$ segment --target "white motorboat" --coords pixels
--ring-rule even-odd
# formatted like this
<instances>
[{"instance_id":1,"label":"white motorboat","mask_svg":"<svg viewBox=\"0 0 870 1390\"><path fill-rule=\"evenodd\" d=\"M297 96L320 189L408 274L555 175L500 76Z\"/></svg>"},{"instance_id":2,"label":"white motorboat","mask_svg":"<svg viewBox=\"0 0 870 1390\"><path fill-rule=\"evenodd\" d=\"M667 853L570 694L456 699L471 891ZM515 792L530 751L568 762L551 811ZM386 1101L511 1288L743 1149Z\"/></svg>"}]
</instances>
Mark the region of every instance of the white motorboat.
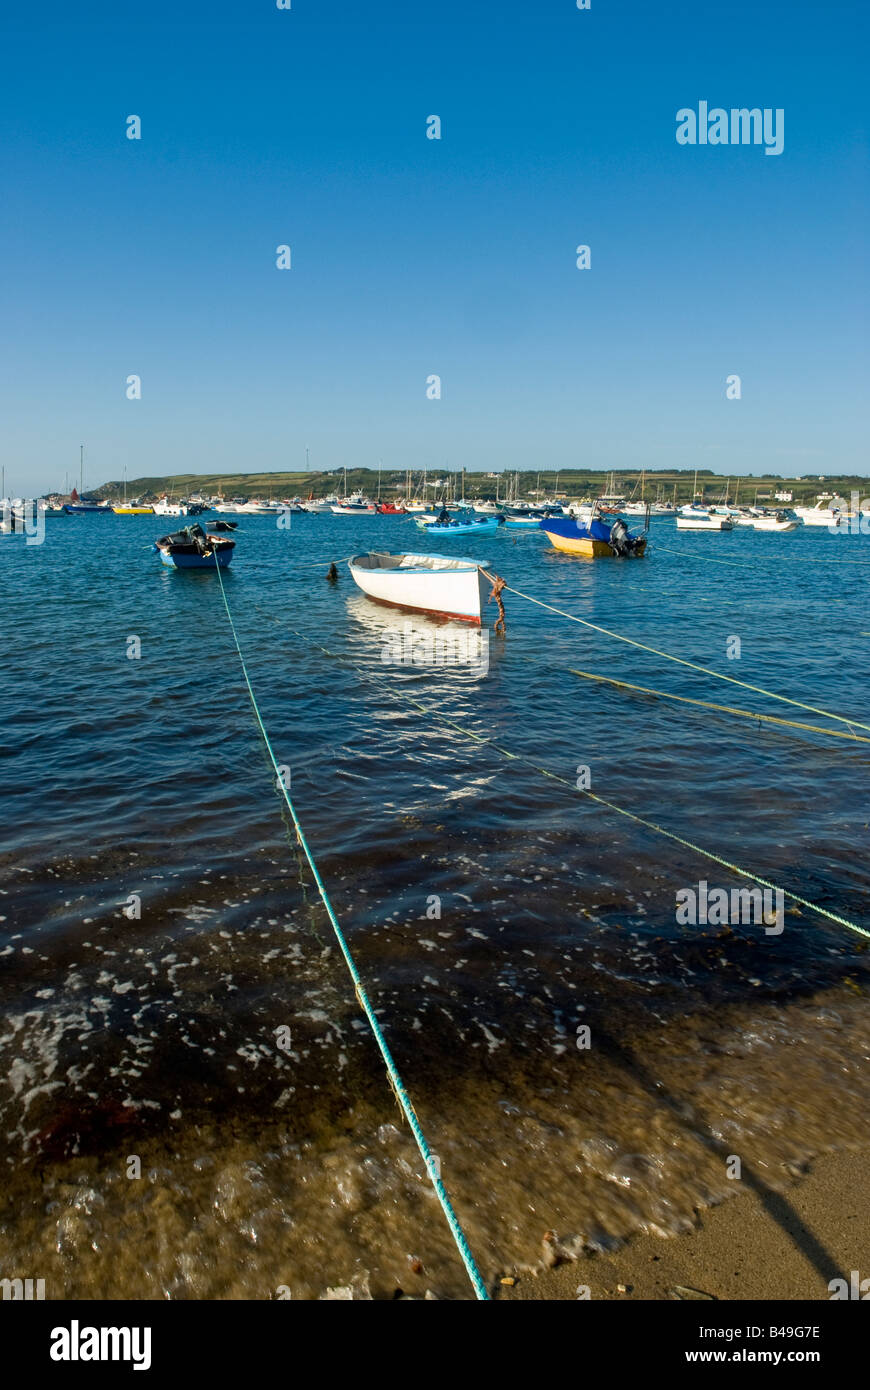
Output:
<instances>
[{"instance_id":1,"label":"white motorboat","mask_svg":"<svg viewBox=\"0 0 870 1390\"><path fill-rule=\"evenodd\" d=\"M169 516L183 516L187 515L187 506L182 503L171 502L165 494L151 505L154 515Z\"/></svg>"},{"instance_id":2,"label":"white motorboat","mask_svg":"<svg viewBox=\"0 0 870 1390\"><path fill-rule=\"evenodd\" d=\"M707 514L697 510L687 509L684 513L679 514L676 519L676 525L678 530L712 531L732 531L733 523L729 516Z\"/></svg>"},{"instance_id":3,"label":"white motorboat","mask_svg":"<svg viewBox=\"0 0 870 1390\"><path fill-rule=\"evenodd\" d=\"M807 526L815 526L838 527L846 525L847 517L840 508L822 507L821 503L817 503L814 507L797 506L793 509L796 516Z\"/></svg>"},{"instance_id":4,"label":"white motorboat","mask_svg":"<svg viewBox=\"0 0 870 1390\"><path fill-rule=\"evenodd\" d=\"M796 518L783 511L779 511L775 513L762 513L752 518L752 525L755 530L764 531L789 532L797 529L801 523Z\"/></svg>"},{"instance_id":5,"label":"white motorboat","mask_svg":"<svg viewBox=\"0 0 870 1390\"><path fill-rule=\"evenodd\" d=\"M376 515L376 506L360 492L355 492L341 501L331 506L332 513L342 515Z\"/></svg>"},{"instance_id":6,"label":"white motorboat","mask_svg":"<svg viewBox=\"0 0 870 1390\"><path fill-rule=\"evenodd\" d=\"M491 590L491 582L483 576L480 562L470 559L439 555L413 554L394 554L371 552L349 560L349 570L356 584L368 596L396 606L481 623L483 612Z\"/></svg>"},{"instance_id":7,"label":"white motorboat","mask_svg":"<svg viewBox=\"0 0 870 1390\"><path fill-rule=\"evenodd\" d=\"M301 503L302 509L311 514L331 513L332 507L338 500L336 494L332 494L322 499L310 499L306 500Z\"/></svg>"}]
</instances>

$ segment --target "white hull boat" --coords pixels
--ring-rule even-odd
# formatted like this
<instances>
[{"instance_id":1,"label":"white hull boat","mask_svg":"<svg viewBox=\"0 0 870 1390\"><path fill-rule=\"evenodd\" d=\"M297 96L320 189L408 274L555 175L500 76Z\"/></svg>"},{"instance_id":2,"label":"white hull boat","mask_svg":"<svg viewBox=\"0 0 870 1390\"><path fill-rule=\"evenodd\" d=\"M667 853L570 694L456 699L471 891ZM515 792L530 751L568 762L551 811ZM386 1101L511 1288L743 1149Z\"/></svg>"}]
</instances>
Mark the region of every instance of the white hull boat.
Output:
<instances>
[{"instance_id":1,"label":"white hull boat","mask_svg":"<svg viewBox=\"0 0 870 1390\"><path fill-rule=\"evenodd\" d=\"M187 507L183 504L170 502L165 496L152 504L154 514L165 516L183 516L187 515Z\"/></svg>"},{"instance_id":2,"label":"white hull boat","mask_svg":"<svg viewBox=\"0 0 870 1390\"><path fill-rule=\"evenodd\" d=\"M793 510L805 526L814 526L837 527L847 524L847 519L839 509L834 509L815 507L811 508L797 507Z\"/></svg>"},{"instance_id":3,"label":"white hull boat","mask_svg":"<svg viewBox=\"0 0 870 1390\"><path fill-rule=\"evenodd\" d=\"M800 524L796 518L783 514L765 516L758 516L753 519L752 524L754 529L761 531L787 532L797 529Z\"/></svg>"},{"instance_id":4,"label":"white hull boat","mask_svg":"<svg viewBox=\"0 0 870 1390\"><path fill-rule=\"evenodd\" d=\"M733 523L729 517L697 514L698 515L678 515L676 519L677 529L699 531L729 531L733 529Z\"/></svg>"},{"instance_id":5,"label":"white hull boat","mask_svg":"<svg viewBox=\"0 0 870 1390\"><path fill-rule=\"evenodd\" d=\"M371 553L353 558L349 563L349 570L357 586L370 597L395 606L480 623L492 587L490 581L484 577L480 563L474 560L440 555Z\"/></svg>"}]
</instances>

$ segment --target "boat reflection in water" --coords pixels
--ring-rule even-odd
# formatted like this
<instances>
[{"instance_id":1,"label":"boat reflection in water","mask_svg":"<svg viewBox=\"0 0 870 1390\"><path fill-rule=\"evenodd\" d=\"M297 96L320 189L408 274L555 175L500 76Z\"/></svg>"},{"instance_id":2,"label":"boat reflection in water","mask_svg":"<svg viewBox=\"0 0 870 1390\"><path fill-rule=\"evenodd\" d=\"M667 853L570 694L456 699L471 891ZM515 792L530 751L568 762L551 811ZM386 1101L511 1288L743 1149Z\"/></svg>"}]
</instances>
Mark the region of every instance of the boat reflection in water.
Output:
<instances>
[{"instance_id":1,"label":"boat reflection in water","mask_svg":"<svg viewBox=\"0 0 870 1390\"><path fill-rule=\"evenodd\" d=\"M421 612L403 612L395 607L373 602L361 594L355 594L348 602L348 614L357 628L366 662L373 674L386 674L385 667L439 673L446 678L445 692L466 679L475 680L488 675L490 658L490 634L487 627Z\"/></svg>"}]
</instances>

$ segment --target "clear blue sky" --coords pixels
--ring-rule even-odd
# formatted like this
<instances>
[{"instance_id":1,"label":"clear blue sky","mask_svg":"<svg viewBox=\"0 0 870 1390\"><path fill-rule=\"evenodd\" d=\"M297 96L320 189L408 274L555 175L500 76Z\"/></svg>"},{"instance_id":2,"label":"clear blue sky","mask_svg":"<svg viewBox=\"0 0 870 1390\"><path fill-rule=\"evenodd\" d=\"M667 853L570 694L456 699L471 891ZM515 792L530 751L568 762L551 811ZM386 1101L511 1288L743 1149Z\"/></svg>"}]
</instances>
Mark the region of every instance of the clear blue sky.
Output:
<instances>
[{"instance_id":1,"label":"clear blue sky","mask_svg":"<svg viewBox=\"0 0 870 1390\"><path fill-rule=\"evenodd\" d=\"M0 404L7 491L40 492L77 473L79 443L86 443L86 484L149 473L300 467L358 465L406 468L708 467L726 473L870 472L866 447L867 9L858 4L593 2L584 12L571 0L297 1L285 12L269 0L16 4L5 7L0 69ZM785 108L785 152L767 157L759 146L677 146L676 111L699 104ZM725 400L727 374L741 374L742 400ZM275 269L276 246L292 245L292 270ZM592 270L575 269L577 244L592 246ZM427 115L442 117L442 141L425 139ZM126 400L126 377L141 375L142 401ZM426 400L428 374L442 376L443 399ZM142 117L142 140L125 138L127 115Z\"/></svg>"}]
</instances>

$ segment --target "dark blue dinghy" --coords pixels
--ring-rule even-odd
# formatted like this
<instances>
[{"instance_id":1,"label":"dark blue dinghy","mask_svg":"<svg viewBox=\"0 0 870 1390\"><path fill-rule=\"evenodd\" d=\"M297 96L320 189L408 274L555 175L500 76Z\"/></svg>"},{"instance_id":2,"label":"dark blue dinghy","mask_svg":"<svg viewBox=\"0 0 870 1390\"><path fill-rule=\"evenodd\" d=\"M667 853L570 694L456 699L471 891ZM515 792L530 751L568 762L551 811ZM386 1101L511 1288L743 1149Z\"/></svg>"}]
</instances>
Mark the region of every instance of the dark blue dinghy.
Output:
<instances>
[{"instance_id":1,"label":"dark blue dinghy","mask_svg":"<svg viewBox=\"0 0 870 1390\"><path fill-rule=\"evenodd\" d=\"M206 533L201 526L195 524L161 538L154 544L154 549L159 553L163 564L178 569L213 569L219 566L223 569L231 563L236 541L225 537Z\"/></svg>"}]
</instances>

